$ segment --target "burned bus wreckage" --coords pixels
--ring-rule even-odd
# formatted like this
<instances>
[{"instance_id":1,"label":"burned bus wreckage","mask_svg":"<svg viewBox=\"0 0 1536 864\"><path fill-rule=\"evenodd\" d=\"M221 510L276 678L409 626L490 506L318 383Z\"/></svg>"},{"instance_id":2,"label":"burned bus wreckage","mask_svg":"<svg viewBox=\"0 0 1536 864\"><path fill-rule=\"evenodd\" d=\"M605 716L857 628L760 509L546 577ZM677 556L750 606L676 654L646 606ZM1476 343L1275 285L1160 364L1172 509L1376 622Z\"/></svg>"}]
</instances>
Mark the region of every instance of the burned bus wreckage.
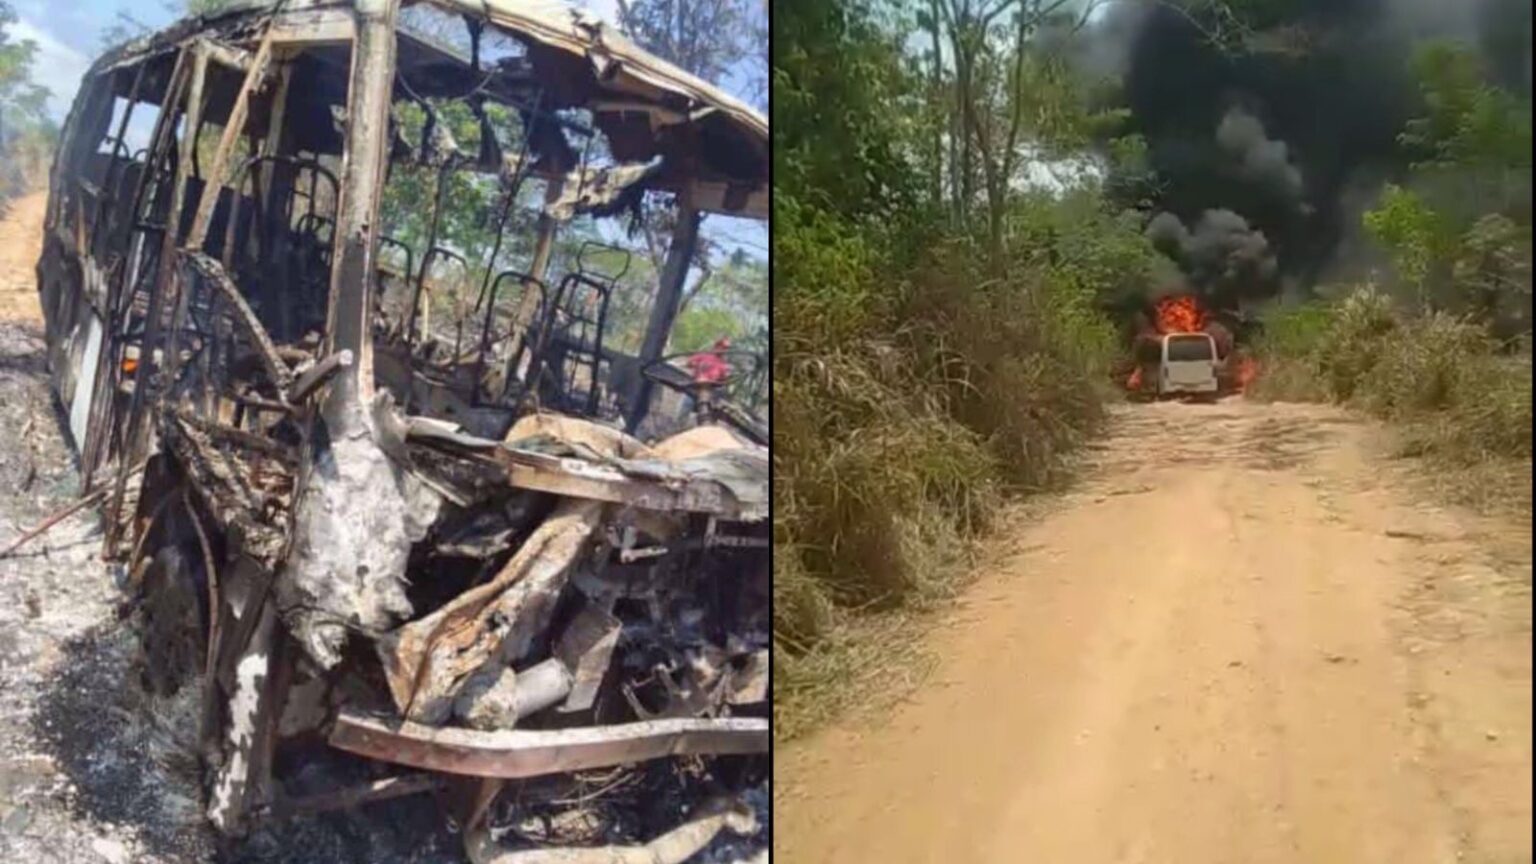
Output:
<instances>
[{"instance_id":1,"label":"burned bus wreckage","mask_svg":"<svg viewBox=\"0 0 1536 864\"><path fill-rule=\"evenodd\" d=\"M682 824L545 837L562 860L684 861L719 832L755 830L738 792L766 779L768 739L768 464L766 426L741 394L764 385L765 358L719 346L702 364L664 356L705 213L766 219L768 128L762 115L564 5L543 0L287 0L191 19L110 52L90 69L68 120L53 174L39 278L55 384L88 488L103 500L105 557L121 564L142 636L145 687L195 702L208 817L221 832L238 837L263 820L425 791L436 795L474 862L544 860L505 837L509 811L601 810L609 790L670 788ZM645 198L670 215L651 297L618 280L628 255L593 240L557 253L572 221L640 219ZM450 242L443 227L459 182L493 191L477 223L490 252ZM354 764L353 781L322 793L294 794L286 778L316 752ZM407 177L427 179L402 199L417 216L408 235L392 236L380 203ZM639 300L637 350L614 347L615 308Z\"/></svg>"}]
</instances>

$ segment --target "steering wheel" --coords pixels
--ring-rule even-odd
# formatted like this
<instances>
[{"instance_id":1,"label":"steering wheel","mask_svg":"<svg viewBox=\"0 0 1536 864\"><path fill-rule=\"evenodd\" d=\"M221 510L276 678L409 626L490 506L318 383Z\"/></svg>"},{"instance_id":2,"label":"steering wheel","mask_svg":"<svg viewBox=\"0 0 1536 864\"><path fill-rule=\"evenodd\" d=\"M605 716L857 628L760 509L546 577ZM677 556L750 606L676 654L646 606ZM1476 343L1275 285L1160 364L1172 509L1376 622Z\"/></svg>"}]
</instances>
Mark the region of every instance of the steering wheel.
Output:
<instances>
[{"instance_id":1,"label":"steering wheel","mask_svg":"<svg viewBox=\"0 0 1536 864\"><path fill-rule=\"evenodd\" d=\"M648 380L692 397L696 391L708 388L724 390L760 369L764 362L760 355L752 351L730 349L715 352L707 350L665 356L643 366L640 373ZM690 358L708 355L723 361L725 366L723 373L708 381L701 381L688 369L674 365L673 361L686 361Z\"/></svg>"}]
</instances>

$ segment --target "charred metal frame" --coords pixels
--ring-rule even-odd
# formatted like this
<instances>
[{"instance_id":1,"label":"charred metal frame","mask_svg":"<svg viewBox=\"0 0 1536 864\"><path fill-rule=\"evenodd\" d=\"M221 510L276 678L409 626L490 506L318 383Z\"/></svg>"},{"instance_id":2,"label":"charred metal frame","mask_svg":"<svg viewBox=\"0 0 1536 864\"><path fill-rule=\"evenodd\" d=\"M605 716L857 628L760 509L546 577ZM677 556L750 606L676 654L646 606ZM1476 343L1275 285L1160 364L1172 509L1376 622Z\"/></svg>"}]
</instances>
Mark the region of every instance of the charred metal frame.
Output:
<instances>
[{"instance_id":1,"label":"charred metal frame","mask_svg":"<svg viewBox=\"0 0 1536 864\"><path fill-rule=\"evenodd\" d=\"M56 389L69 411L85 484L106 508L105 556L128 564L134 589L159 548L190 543L206 597L200 742L213 774L209 819L237 835L253 821L435 789L467 803L460 822L476 832L504 782L684 755L762 754L767 748L766 691L731 664L766 652L767 451L721 426L698 426L649 446L597 420L603 395L618 395L630 433L646 415L652 379L605 381L608 304L622 277L587 272L580 249L572 272L548 276L560 224L573 212L603 212L621 192L653 190L675 195L680 216L637 363L661 361L706 210L766 217L767 122L726 95L591 25L500 0L409 0L471 21L477 74L480 30L491 28L525 46L524 94L497 93L523 114L521 152L501 160L502 203L470 320L460 323L447 373L468 373L468 392L418 379L416 317L434 260L466 257L437 238L447 164L437 174L427 247L419 251L381 234L380 209L391 160L391 107L408 92L399 57L436 57L399 28L400 0L291 0L278 8L197 17L110 53L93 67L67 122L53 177L40 275ZM474 729L400 722L413 711L339 650L349 640L383 644L439 613L485 654L452 703L485 698L536 652L555 650L574 681L557 723L533 713L533 728ZM286 800L272 769L279 750L307 734L343 751L427 770L316 799ZM547 133L608 137L615 157L646 169L592 183L590 165L546 161L534 142ZM521 188L534 176L546 184L527 270L496 266ZM559 324L572 324L587 386L580 400L555 400L575 418L541 411L541 388L575 389L549 366ZM410 304L403 330L380 326L378 256L384 246L403 247ZM305 687L372 694L302 724ZM585 514L564 537L563 559L529 546L566 506ZM406 597L406 570L439 567L424 584L460 585L457 597ZM674 666L642 674L617 637L629 631ZM324 321L306 330L303 290L324 272ZM160 110L142 151L125 143L139 105ZM482 583L463 563L467 554L481 572L531 565L533 577ZM673 606L716 616L708 633L679 637L686 629ZM327 592L327 579L352 572L376 594ZM384 350L405 352L403 383L375 362ZM700 154L730 146L747 154L721 169ZM318 610L294 601L305 590L352 609ZM383 527L360 533L347 523L353 505ZM198 152L204 125L223 124L210 156ZM315 116L331 106L341 114L332 139ZM720 604L721 582L757 597ZM589 127L560 113L579 106L594 119ZM481 387L491 369L503 372L497 393ZM438 640L432 636L416 674L423 677ZM503 305L508 281L522 288L511 309ZM477 346L471 362L459 357L465 335ZM101 164L100 181L86 182L85 166Z\"/></svg>"}]
</instances>

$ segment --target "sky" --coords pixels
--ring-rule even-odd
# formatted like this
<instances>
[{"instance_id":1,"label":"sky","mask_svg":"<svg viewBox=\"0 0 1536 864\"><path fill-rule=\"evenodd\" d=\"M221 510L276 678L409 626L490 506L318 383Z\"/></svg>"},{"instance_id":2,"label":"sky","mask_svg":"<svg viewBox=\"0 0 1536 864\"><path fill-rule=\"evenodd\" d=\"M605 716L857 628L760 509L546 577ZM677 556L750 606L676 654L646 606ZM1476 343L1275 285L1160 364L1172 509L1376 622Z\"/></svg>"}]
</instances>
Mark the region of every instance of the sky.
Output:
<instances>
[{"instance_id":1,"label":"sky","mask_svg":"<svg viewBox=\"0 0 1536 864\"><path fill-rule=\"evenodd\" d=\"M52 92L48 107L54 119L62 122L81 79L90 62L103 48L102 33L117 21L120 12L149 27L156 28L169 24L179 16L171 9L182 5L171 0L74 0L68 3L57 0L10 0L18 15L18 22L13 28L14 39L33 39L39 46L38 60L34 67L37 81ZM583 7L604 21L617 21L617 0L575 0L574 5ZM731 73L721 86L742 97L742 75Z\"/></svg>"},{"instance_id":2,"label":"sky","mask_svg":"<svg viewBox=\"0 0 1536 864\"><path fill-rule=\"evenodd\" d=\"M62 123L81 78L100 47L100 35L103 24L112 22L122 0L77 0L69 5L52 0L11 0L19 21L10 29L14 40L30 39L38 44L38 52L34 68L35 81L52 91L48 106L51 116Z\"/></svg>"}]
</instances>

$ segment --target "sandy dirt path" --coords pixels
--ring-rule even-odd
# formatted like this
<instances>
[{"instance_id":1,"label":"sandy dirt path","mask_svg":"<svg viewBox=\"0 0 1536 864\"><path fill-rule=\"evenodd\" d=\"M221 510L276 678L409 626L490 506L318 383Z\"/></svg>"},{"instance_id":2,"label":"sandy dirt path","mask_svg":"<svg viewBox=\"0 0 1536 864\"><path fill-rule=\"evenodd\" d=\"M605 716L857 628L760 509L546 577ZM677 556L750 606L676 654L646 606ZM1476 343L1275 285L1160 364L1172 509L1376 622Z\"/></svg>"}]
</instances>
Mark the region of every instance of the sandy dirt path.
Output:
<instances>
[{"instance_id":1,"label":"sandy dirt path","mask_svg":"<svg viewBox=\"0 0 1536 864\"><path fill-rule=\"evenodd\" d=\"M24 196L0 207L0 255L0 320L42 321L35 280L35 267L41 247L42 226L47 204L46 190Z\"/></svg>"},{"instance_id":2,"label":"sandy dirt path","mask_svg":"<svg viewBox=\"0 0 1536 864\"><path fill-rule=\"evenodd\" d=\"M1080 489L1019 529L930 640L940 665L923 689L878 721L863 718L781 749L777 755L775 857L779 864L946 862L1070 864L1344 864L1532 861L1530 551L1528 530L1432 506L1379 451L1376 431L1331 408L1227 402L1211 406L1168 404L1125 407Z\"/></svg>"}]
</instances>

